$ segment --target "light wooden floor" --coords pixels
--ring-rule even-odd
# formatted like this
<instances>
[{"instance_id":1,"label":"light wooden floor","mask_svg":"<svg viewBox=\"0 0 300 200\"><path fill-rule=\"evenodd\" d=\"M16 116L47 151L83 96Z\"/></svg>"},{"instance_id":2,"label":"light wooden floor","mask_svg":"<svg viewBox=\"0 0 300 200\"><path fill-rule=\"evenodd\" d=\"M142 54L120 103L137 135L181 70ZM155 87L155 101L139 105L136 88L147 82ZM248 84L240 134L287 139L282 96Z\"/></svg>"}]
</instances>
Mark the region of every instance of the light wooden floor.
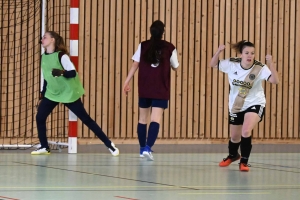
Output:
<instances>
[{"instance_id":1,"label":"light wooden floor","mask_svg":"<svg viewBox=\"0 0 300 200\"><path fill-rule=\"evenodd\" d=\"M254 145L250 161L251 167L248 173L239 171L237 162L226 168L218 168L218 162L226 155L227 145L157 145L153 147L155 161L147 161L143 158L139 158L137 145L118 145L121 152L120 157L112 157L103 145L93 145L89 146L80 146L77 154L67 154L66 148L60 153L55 150L48 156L31 156L28 150L0 150L0 200L92 200L96 199L115 200L174 200L178 199L189 200L200 199L233 200L237 199L250 200L269 200L294 200L299 199L300 191L300 154L299 145Z\"/></svg>"}]
</instances>

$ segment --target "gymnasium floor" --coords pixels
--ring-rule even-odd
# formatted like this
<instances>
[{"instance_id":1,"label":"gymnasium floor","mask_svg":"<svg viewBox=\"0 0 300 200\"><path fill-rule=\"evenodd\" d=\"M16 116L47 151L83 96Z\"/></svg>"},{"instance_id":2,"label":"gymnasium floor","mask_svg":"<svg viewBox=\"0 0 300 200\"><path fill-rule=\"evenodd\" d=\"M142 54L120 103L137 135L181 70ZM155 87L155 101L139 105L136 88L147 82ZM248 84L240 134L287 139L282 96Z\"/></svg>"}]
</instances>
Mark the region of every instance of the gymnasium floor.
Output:
<instances>
[{"instance_id":1,"label":"gymnasium floor","mask_svg":"<svg viewBox=\"0 0 300 200\"><path fill-rule=\"evenodd\" d=\"M208 145L166 145L158 144L153 147L155 161L148 161L139 157L139 149L137 145L118 145L121 152L120 157L112 157L103 145L81 145L78 149L79 154L68 154L66 148L61 152L54 150L51 155L37 156L30 155L31 150L0 150L0 200L94 200L98 199L111 200L195 200L203 199L218 200L248 200L252 199L259 200L293 200L300 199L300 145L254 145L250 161L251 167L248 173L239 171L237 161L225 169L218 167L218 162L226 155L227 145L216 144Z\"/></svg>"}]
</instances>

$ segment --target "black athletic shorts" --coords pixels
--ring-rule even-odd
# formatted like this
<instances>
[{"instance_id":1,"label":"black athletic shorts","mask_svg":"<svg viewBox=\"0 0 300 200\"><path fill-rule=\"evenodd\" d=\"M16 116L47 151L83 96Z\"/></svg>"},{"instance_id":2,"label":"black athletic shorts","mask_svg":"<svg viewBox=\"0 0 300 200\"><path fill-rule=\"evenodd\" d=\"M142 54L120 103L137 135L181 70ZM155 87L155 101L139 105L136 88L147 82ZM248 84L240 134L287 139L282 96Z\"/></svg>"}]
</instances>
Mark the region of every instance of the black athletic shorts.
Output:
<instances>
[{"instance_id":1,"label":"black athletic shorts","mask_svg":"<svg viewBox=\"0 0 300 200\"><path fill-rule=\"evenodd\" d=\"M263 118L265 110L265 107L260 105L253 105L255 106L251 106L244 111L236 113L229 113L229 124L236 125L242 125L244 121L244 117L245 113L250 112L252 112L257 113L260 118L260 121L258 122L261 122Z\"/></svg>"}]
</instances>

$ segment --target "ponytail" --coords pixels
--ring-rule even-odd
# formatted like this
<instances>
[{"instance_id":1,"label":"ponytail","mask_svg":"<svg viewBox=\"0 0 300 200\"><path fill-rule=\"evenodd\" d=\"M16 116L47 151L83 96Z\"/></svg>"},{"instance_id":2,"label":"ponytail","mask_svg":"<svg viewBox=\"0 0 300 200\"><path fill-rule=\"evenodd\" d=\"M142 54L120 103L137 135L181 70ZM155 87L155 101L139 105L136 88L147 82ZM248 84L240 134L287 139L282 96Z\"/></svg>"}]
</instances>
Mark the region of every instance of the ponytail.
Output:
<instances>
[{"instance_id":1,"label":"ponytail","mask_svg":"<svg viewBox=\"0 0 300 200\"><path fill-rule=\"evenodd\" d=\"M64 39L57 33L53 31L47 31L47 33L49 33L51 37L55 39L55 51L60 51L68 55L69 55L69 53L66 46L64 42Z\"/></svg>"},{"instance_id":2,"label":"ponytail","mask_svg":"<svg viewBox=\"0 0 300 200\"><path fill-rule=\"evenodd\" d=\"M235 44L231 44L231 46L236 52L241 53L242 53L243 49L246 47L255 47L254 44L246 40L242 40Z\"/></svg>"},{"instance_id":3,"label":"ponytail","mask_svg":"<svg viewBox=\"0 0 300 200\"><path fill-rule=\"evenodd\" d=\"M143 57L144 57L145 61L150 64L158 64L160 61L162 57L161 50L162 52L163 45L162 38L164 31L165 25L159 20L153 22L150 28L150 31L151 35L149 48L148 48Z\"/></svg>"}]
</instances>

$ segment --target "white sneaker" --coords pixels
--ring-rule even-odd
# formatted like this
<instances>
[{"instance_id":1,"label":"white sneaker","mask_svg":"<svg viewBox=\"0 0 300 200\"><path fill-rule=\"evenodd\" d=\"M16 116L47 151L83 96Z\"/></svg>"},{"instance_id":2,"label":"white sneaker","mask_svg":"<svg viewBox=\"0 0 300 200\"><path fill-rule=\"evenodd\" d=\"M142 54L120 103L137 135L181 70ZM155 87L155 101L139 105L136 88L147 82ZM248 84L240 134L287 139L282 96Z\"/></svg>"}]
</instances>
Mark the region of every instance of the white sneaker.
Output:
<instances>
[{"instance_id":1,"label":"white sneaker","mask_svg":"<svg viewBox=\"0 0 300 200\"><path fill-rule=\"evenodd\" d=\"M113 150L109 148L110 153L114 156L118 156L119 154L119 149L115 147L115 144L113 143L111 143L111 146L115 149L113 152Z\"/></svg>"},{"instance_id":2,"label":"white sneaker","mask_svg":"<svg viewBox=\"0 0 300 200\"><path fill-rule=\"evenodd\" d=\"M154 158L151 152L144 151L143 153L144 157L146 157L148 161L154 161Z\"/></svg>"},{"instance_id":3,"label":"white sneaker","mask_svg":"<svg viewBox=\"0 0 300 200\"><path fill-rule=\"evenodd\" d=\"M147 159L149 161L154 161L154 158L151 152L152 152L151 148L148 146L146 146L143 152L143 154Z\"/></svg>"},{"instance_id":4,"label":"white sneaker","mask_svg":"<svg viewBox=\"0 0 300 200\"><path fill-rule=\"evenodd\" d=\"M143 152L144 152L145 147L140 147L140 152L139 156L140 158L144 158Z\"/></svg>"},{"instance_id":5,"label":"white sneaker","mask_svg":"<svg viewBox=\"0 0 300 200\"><path fill-rule=\"evenodd\" d=\"M51 154L50 151L50 149L42 148L41 147L31 152L31 155L47 155Z\"/></svg>"}]
</instances>

